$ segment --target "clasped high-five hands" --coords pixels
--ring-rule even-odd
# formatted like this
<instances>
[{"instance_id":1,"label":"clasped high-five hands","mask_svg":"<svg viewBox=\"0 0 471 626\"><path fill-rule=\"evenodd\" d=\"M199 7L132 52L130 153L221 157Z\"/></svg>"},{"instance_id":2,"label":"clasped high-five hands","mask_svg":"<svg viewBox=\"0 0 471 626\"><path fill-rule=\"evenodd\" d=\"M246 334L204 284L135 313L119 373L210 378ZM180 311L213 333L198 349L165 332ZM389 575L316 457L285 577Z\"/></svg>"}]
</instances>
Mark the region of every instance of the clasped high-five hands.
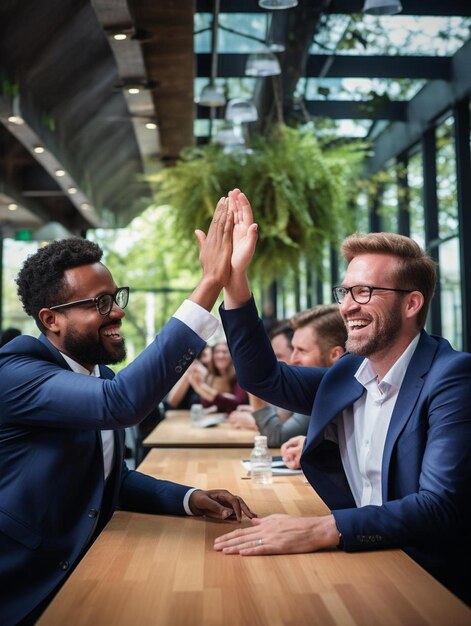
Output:
<instances>
[{"instance_id":1,"label":"clasped high-five hands","mask_svg":"<svg viewBox=\"0 0 471 626\"><path fill-rule=\"evenodd\" d=\"M199 246L200 260L203 270L203 283L213 296L224 287L224 307L228 309L240 307L250 299L251 293L246 274L254 253L258 235L249 201L239 189L235 189L219 201L212 221L207 234L199 230L195 231ZM282 554L308 552L339 545L339 534L332 514L315 517L296 517L285 515L271 515L260 519L251 514L251 526L247 528L240 528L215 539L214 548L227 554L253 555ZM199 303L204 299L196 289Z\"/></svg>"},{"instance_id":2,"label":"clasped high-five hands","mask_svg":"<svg viewBox=\"0 0 471 626\"><path fill-rule=\"evenodd\" d=\"M250 297L250 291L246 276L246 272L255 251L258 234L258 226L253 220L253 215L250 203L244 194L238 189L233 189L227 196L219 200L207 234L200 230L194 231L198 241L200 262L203 269L203 280L212 281L217 286L226 288L225 301L226 308L234 308L246 302Z\"/></svg>"}]
</instances>

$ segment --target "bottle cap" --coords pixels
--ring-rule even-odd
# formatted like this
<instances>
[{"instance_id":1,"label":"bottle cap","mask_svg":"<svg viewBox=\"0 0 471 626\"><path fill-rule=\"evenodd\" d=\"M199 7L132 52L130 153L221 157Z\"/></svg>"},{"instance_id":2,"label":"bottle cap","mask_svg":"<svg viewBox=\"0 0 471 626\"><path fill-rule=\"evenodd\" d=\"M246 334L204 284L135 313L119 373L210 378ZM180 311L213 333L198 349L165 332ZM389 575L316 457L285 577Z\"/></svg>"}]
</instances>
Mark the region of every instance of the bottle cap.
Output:
<instances>
[{"instance_id":1,"label":"bottle cap","mask_svg":"<svg viewBox=\"0 0 471 626\"><path fill-rule=\"evenodd\" d=\"M255 445L257 446L267 446L267 436L262 435L258 435L254 437Z\"/></svg>"}]
</instances>

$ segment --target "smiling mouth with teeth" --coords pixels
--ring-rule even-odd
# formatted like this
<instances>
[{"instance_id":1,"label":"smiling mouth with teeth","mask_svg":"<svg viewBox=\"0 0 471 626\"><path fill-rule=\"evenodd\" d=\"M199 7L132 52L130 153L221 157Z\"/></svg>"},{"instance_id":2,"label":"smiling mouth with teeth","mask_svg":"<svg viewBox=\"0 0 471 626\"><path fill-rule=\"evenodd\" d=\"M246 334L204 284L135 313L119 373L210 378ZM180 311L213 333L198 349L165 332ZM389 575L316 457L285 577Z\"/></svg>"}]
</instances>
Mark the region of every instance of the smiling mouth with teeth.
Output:
<instances>
[{"instance_id":1,"label":"smiling mouth with teeth","mask_svg":"<svg viewBox=\"0 0 471 626\"><path fill-rule=\"evenodd\" d=\"M117 339L121 339L121 333L119 328L113 327L115 328L105 328L102 332L103 335L108 338Z\"/></svg>"},{"instance_id":2,"label":"smiling mouth with teeth","mask_svg":"<svg viewBox=\"0 0 471 626\"><path fill-rule=\"evenodd\" d=\"M366 326L370 323L369 322L365 320L347 320L347 325L349 329L356 328L361 328Z\"/></svg>"}]
</instances>

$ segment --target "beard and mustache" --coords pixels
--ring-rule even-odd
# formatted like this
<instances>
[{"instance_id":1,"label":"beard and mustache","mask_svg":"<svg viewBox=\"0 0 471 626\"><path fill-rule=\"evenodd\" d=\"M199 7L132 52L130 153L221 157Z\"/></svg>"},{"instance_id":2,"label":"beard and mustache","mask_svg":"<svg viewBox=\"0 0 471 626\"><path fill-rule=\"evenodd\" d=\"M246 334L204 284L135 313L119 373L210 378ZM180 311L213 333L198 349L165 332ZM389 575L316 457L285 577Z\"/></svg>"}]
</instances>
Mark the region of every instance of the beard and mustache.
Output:
<instances>
[{"instance_id":1,"label":"beard and mustache","mask_svg":"<svg viewBox=\"0 0 471 626\"><path fill-rule=\"evenodd\" d=\"M121 338L121 342L111 349L106 348L101 342L101 338L97 341L96 336L89 334L82 334L70 328L64 338L64 347L66 353L79 363L96 364L110 365L118 363L124 360L126 356L125 340Z\"/></svg>"},{"instance_id":2,"label":"beard and mustache","mask_svg":"<svg viewBox=\"0 0 471 626\"><path fill-rule=\"evenodd\" d=\"M367 357L384 350L388 348L398 336L400 332L402 324L401 316L396 313L387 313L385 316L376 320L376 331L368 337L361 338L357 338L354 333L349 333L346 344L347 351L358 356ZM367 315L367 319L373 321L371 317Z\"/></svg>"}]
</instances>

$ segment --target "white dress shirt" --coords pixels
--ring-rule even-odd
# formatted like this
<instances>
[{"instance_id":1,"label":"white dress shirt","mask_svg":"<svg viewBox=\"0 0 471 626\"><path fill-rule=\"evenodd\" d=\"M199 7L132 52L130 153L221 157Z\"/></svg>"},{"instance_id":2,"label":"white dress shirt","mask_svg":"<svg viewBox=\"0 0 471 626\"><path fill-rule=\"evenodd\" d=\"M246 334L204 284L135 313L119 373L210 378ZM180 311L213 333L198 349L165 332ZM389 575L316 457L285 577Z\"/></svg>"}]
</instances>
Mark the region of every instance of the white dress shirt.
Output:
<instances>
[{"instance_id":1,"label":"white dress shirt","mask_svg":"<svg viewBox=\"0 0 471 626\"><path fill-rule=\"evenodd\" d=\"M185 300L173 316L184 323L205 341L215 332L219 324L217 319L205 309L190 300ZM114 454L114 430L102 430L101 435L103 451L104 477L106 481L112 470ZM99 366L95 365L93 371L91 372L65 354L61 352L61 354L73 371L80 374L100 377ZM191 494L197 489L191 488L185 495L183 503L183 507L188 515L193 515L189 506L189 501Z\"/></svg>"},{"instance_id":2,"label":"white dress shirt","mask_svg":"<svg viewBox=\"0 0 471 626\"><path fill-rule=\"evenodd\" d=\"M348 482L357 506L382 505L382 463L385 440L394 408L406 371L419 340L420 335L416 335L404 352L379 383L376 373L371 363L367 358L363 361L355 374L355 378L364 386L366 392L352 406L347 408L326 433L327 438L332 439L338 442L343 466Z\"/></svg>"}]
</instances>

